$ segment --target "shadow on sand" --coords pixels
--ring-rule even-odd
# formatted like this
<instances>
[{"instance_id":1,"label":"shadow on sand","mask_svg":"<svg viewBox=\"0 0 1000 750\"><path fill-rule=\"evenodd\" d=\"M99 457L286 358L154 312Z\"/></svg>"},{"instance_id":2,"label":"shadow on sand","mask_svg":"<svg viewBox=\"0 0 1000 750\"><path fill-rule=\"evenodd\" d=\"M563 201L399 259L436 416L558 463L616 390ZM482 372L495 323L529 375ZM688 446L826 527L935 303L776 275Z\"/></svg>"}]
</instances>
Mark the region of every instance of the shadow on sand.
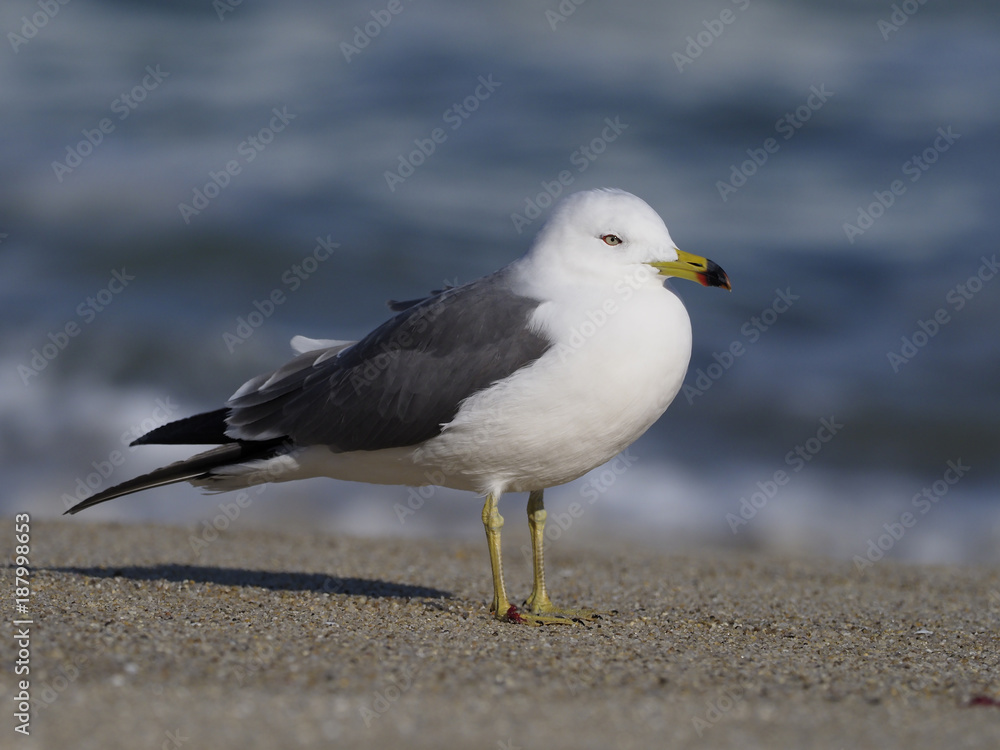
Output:
<instances>
[{"instance_id":1,"label":"shadow on sand","mask_svg":"<svg viewBox=\"0 0 1000 750\"><path fill-rule=\"evenodd\" d=\"M370 579L331 576L319 573L282 572L208 566L177 565L169 564L150 566L54 567L38 569L98 578L123 578L142 581L161 580L176 583L189 581L230 586L258 587L277 591L313 591L332 594L344 594L353 596L449 599L452 593L432 588Z\"/></svg>"}]
</instances>

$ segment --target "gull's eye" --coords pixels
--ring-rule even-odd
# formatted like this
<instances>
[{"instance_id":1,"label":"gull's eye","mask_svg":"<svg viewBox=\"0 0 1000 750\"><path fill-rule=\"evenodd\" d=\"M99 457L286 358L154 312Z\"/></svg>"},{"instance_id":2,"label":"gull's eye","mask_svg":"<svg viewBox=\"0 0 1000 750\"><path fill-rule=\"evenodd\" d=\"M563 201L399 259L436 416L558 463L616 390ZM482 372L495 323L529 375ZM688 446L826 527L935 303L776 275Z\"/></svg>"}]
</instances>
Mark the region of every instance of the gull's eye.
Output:
<instances>
[{"instance_id":1,"label":"gull's eye","mask_svg":"<svg viewBox=\"0 0 1000 750\"><path fill-rule=\"evenodd\" d=\"M623 240L618 236L614 234L606 234L601 236L601 238L607 245L612 246L616 246L622 244Z\"/></svg>"}]
</instances>

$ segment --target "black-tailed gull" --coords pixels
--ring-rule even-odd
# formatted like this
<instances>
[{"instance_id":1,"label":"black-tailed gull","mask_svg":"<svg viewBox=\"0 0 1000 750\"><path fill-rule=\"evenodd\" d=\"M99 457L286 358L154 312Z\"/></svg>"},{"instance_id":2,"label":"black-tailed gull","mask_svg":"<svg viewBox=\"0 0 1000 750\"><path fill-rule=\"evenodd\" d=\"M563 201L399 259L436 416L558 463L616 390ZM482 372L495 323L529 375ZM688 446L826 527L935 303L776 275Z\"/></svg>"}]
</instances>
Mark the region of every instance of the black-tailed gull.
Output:
<instances>
[{"instance_id":1,"label":"black-tailed gull","mask_svg":"<svg viewBox=\"0 0 1000 750\"><path fill-rule=\"evenodd\" d=\"M555 608L546 591L543 565L544 489L570 481L613 458L645 432L668 407L683 383L691 352L691 325L684 305L663 279L672 276L730 289L727 274L714 262L677 250L660 216L640 198L620 190L593 190L570 195L558 205L526 255L487 277L394 306L397 314L357 342L293 338L299 355L277 370L248 380L221 409L169 423L136 440L134 444L212 444L220 446L98 493L66 511L72 514L112 498L182 480L218 492L264 483L320 476L362 482L416 486L438 485L484 494L483 517L491 559L494 593L491 611L497 619L535 624L572 621L582 612ZM499 497L508 492L529 492L528 513L534 557L534 586L522 612L507 599L501 565Z\"/></svg>"}]
</instances>

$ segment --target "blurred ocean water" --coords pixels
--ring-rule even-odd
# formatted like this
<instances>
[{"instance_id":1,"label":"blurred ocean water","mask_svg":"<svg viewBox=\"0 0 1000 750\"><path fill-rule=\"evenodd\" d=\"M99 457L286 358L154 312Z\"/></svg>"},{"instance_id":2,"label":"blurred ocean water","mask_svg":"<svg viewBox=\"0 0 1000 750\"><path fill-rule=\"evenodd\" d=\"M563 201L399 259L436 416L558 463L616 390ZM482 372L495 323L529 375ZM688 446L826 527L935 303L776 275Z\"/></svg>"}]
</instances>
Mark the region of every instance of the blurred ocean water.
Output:
<instances>
[{"instance_id":1,"label":"blurred ocean water","mask_svg":"<svg viewBox=\"0 0 1000 750\"><path fill-rule=\"evenodd\" d=\"M685 390L656 426L617 461L547 495L569 538L615 532L663 543L753 544L849 557L994 562L1000 559L1000 392L1000 295L996 175L1000 160L1000 18L987 2L814 3L738 0L671 8L655 2L473 5L445 1L249 4L224 2L47 4L17 0L0 7L0 175L0 458L3 512L55 517L73 498L184 456L186 448L126 448L129 439L164 421L218 406L245 380L286 360L290 336L357 338L389 316L385 299L406 299L491 272L524 252L557 196L589 187L617 186L640 195L663 215L680 247L717 260L734 281L732 295L679 283L695 328L695 349ZM362 534L481 534L477 500L457 492L315 481L266 487L234 523L305 523ZM204 496L184 484L108 503L92 517L210 524L227 496Z\"/></svg>"}]
</instances>

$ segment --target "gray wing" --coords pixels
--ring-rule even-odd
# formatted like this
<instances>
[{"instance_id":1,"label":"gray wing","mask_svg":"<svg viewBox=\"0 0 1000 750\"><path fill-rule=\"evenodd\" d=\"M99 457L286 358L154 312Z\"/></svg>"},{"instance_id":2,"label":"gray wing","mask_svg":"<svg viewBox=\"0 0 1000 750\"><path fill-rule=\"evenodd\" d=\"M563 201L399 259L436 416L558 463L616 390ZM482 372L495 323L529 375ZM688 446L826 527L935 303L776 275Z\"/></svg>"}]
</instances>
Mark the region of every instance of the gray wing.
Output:
<instances>
[{"instance_id":1,"label":"gray wing","mask_svg":"<svg viewBox=\"0 0 1000 750\"><path fill-rule=\"evenodd\" d=\"M422 297L404 301L388 300L386 305L394 312L400 312L423 302L431 297L439 295L445 291L455 288L456 285L446 284L443 289L433 290L428 297Z\"/></svg>"},{"instance_id":2,"label":"gray wing","mask_svg":"<svg viewBox=\"0 0 1000 750\"><path fill-rule=\"evenodd\" d=\"M451 421L466 398L538 359L552 345L548 339L526 328L530 316L540 301L514 294L502 271L469 284L445 290L406 308L358 342L342 350L317 350L300 355L272 374L262 375L248 382L230 399L227 435L240 440L269 440L288 437L298 445L326 445L337 451L374 450L418 444L440 434L442 425Z\"/></svg>"}]
</instances>

